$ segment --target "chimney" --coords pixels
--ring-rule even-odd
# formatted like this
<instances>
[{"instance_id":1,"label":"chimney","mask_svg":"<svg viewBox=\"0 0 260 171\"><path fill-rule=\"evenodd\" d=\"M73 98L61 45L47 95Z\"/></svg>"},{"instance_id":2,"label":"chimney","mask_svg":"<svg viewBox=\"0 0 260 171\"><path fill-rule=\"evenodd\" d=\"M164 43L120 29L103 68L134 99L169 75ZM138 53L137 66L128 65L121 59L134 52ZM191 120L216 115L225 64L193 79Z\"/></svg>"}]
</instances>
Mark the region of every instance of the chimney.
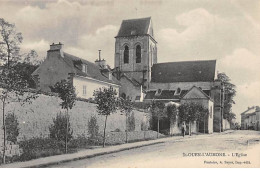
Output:
<instances>
[{"instance_id":1,"label":"chimney","mask_svg":"<svg viewBox=\"0 0 260 171\"><path fill-rule=\"evenodd\" d=\"M60 55L60 56L64 57L63 48L63 44L60 42L57 44L54 43L50 45L50 50L47 52L52 52L57 51Z\"/></svg>"},{"instance_id":2,"label":"chimney","mask_svg":"<svg viewBox=\"0 0 260 171\"><path fill-rule=\"evenodd\" d=\"M106 60L102 59L104 60L101 60L101 50L97 50L99 51L99 60L98 58L95 62L95 64L105 69L106 67L107 69Z\"/></svg>"}]
</instances>

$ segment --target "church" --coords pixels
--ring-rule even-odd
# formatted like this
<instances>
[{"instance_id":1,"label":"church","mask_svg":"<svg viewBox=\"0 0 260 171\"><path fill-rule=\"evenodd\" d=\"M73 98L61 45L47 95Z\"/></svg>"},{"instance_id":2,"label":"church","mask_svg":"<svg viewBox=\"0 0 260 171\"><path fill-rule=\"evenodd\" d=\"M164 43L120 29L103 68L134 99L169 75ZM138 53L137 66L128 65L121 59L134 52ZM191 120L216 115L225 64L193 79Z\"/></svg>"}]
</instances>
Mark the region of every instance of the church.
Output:
<instances>
[{"instance_id":1,"label":"church","mask_svg":"<svg viewBox=\"0 0 260 171\"><path fill-rule=\"evenodd\" d=\"M63 43L52 44L47 52L47 57L41 65L34 71L32 75L36 83L38 90L47 91L51 91L51 87L57 82L63 79L70 80L75 88L77 97L85 99L93 98L93 92L98 89L104 87L112 87L117 91L119 96L137 103L148 103L158 100L166 103L173 102L178 104L193 102L199 103L208 109L210 113L207 120L207 133L211 133L214 131L223 131L225 123L223 117L223 87L220 81L216 81L216 60L192 61L173 62L161 63L157 63L157 42L155 38L151 16L147 18L141 18L137 19L123 20L117 35L115 37L115 45L114 68L111 68L107 65L105 60L100 58L93 63L82 58L63 52ZM178 126L173 124L171 127L171 132L178 132ZM199 130L195 130L197 133Z\"/></svg>"},{"instance_id":2,"label":"church","mask_svg":"<svg viewBox=\"0 0 260 171\"><path fill-rule=\"evenodd\" d=\"M191 102L195 102L203 104L207 109L208 107L210 113L207 124L209 128L207 132L212 134L214 124L214 131L219 131L225 129L223 127L222 100L223 94L221 82L216 80L216 60L189 61L177 62L157 63L157 42L154 35L153 26L151 17L146 18L123 20L118 33L115 38L115 67L113 70L113 75L120 81L121 85L119 92L121 97L130 99L135 102L150 102L155 100L159 100L165 102L174 102L178 103Z\"/></svg>"}]
</instances>

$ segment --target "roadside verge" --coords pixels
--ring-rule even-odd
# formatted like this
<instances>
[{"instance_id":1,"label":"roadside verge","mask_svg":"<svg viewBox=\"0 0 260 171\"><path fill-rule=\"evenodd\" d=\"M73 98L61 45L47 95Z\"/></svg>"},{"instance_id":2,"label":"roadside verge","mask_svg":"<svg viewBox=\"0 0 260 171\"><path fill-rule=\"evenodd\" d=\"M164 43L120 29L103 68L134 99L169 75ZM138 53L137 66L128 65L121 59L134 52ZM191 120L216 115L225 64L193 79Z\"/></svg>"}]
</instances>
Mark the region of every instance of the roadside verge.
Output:
<instances>
[{"instance_id":1,"label":"roadside verge","mask_svg":"<svg viewBox=\"0 0 260 171\"><path fill-rule=\"evenodd\" d=\"M90 149L85 150L70 154L65 154L53 156L42 158L32 160L24 162L20 162L12 163L0 166L3 168L28 168L45 167L56 164L66 162L83 159L86 158L91 158L97 156L119 152L121 151L133 149L156 144L163 143L169 141L179 140L183 140L183 137L177 136L172 136L174 137L170 137L153 140L137 142L133 143L124 144L113 146L108 146L104 148ZM214 136L214 134L206 134L204 135L198 135L188 136L184 138L186 139L202 137ZM224 132L222 133L226 133L228 132Z\"/></svg>"}]
</instances>

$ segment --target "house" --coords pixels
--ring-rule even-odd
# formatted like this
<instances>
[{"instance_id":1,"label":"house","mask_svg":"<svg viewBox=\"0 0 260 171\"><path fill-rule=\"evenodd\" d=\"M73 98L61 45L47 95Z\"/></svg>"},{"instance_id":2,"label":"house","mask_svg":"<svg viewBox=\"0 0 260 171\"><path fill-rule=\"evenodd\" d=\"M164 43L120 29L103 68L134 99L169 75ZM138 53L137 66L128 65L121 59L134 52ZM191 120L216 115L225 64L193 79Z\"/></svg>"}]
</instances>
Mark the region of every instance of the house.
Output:
<instances>
[{"instance_id":1,"label":"house","mask_svg":"<svg viewBox=\"0 0 260 171\"><path fill-rule=\"evenodd\" d=\"M246 130L250 129L253 130L260 130L260 110L259 106L255 106L251 107L248 107L248 109L242 113L241 114L241 129Z\"/></svg>"},{"instance_id":2,"label":"house","mask_svg":"<svg viewBox=\"0 0 260 171\"><path fill-rule=\"evenodd\" d=\"M222 83L216 80L216 60L192 61L157 63L157 42L154 35L151 17L146 18L141 18L137 19L123 20L118 33L115 39L115 66L113 74L116 76L121 83L122 87L119 91L121 97L129 98L133 101L137 100L149 103L154 100L159 100L165 102L174 102L181 103L185 94L190 91L194 91L200 89L201 94L200 98L206 98L202 95L206 95L208 101L213 107L212 113L214 122L214 131L218 131L223 130L223 88ZM207 132L212 132L213 128L209 128ZM213 125L210 120L209 126ZM207 104L206 107L210 107Z\"/></svg>"},{"instance_id":3,"label":"house","mask_svg":"<svg viewBox=\"0 0 260 171\"><path fill-rule=\"evenodd\" d=\"M47 91L51 91L50 87L55 85L55 84L63 79L70 80L75 88L76 93L78 98L83 98L87 99L93 97L93 92L98 89L104 87L113 87L119 94L120 83L112 74L111 68L107 65L105 60L100 59L93 63L81 58L74 56L63 51L63 44L59 43L50 45L50 50L47 51L47 57L44 61L32 74L37 86L37 90Z\"/></svg>"}]
</instances>

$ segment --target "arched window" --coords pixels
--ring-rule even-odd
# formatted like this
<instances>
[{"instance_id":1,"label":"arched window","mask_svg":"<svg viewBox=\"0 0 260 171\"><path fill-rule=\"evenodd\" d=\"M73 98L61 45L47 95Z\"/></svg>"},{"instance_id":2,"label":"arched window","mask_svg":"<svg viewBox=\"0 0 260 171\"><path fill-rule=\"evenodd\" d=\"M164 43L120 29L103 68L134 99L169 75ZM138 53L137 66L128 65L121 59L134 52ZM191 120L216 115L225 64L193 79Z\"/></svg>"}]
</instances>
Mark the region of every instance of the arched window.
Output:
<instances>
[{"instance_id":1,"label":"arched window","mask_svg":"<svg viewBox=\"0 0 260 171\"><path fill-rule=\"evenodd\" d=\"M129 48L126 44L124 51L124 63L129 63Z\"/></svg>"},{"instance_id":2,"label":"arched window","mask_svg":"<svg viewBox=\"0 0 260 171\"><path fill-rule=\"evenodd\" d=\"M136 63L141 63L141 47L142 46L138 45L136 47Z\"/></svg>"}]
</instances>

